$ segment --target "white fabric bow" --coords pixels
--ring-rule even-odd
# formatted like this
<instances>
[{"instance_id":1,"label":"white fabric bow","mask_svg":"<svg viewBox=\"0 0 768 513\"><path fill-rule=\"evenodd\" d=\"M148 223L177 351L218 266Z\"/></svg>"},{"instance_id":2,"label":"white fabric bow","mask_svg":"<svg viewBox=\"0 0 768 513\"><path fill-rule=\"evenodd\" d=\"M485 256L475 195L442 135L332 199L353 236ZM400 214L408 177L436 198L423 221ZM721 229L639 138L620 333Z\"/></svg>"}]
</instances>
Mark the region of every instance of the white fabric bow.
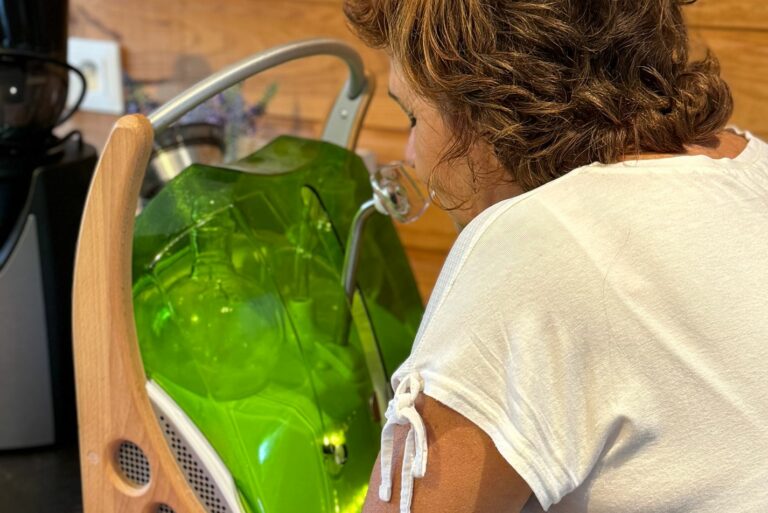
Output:
<instances>
[{"instance_id":1,"label":"white fabric bow","mask_svg":"<svg viewBox=\"0 0 768 513\"><path fill-rule=\"evenodd\" d=\"M424 423L415 407L416 399L423 389L423 380L418 372L412 372L398 383L394 398L390 401L385 415L387 420L382 432L381 463L381 484L379 490L379 497L382 501L390 502L392 489L392 468L394 433L395 425L403 425L410 424L404 449L402 471L400 502L400 513L410 513L415 478L420 478L425 475L427 460L427 441Z\"/></svg>"}]
</instances>

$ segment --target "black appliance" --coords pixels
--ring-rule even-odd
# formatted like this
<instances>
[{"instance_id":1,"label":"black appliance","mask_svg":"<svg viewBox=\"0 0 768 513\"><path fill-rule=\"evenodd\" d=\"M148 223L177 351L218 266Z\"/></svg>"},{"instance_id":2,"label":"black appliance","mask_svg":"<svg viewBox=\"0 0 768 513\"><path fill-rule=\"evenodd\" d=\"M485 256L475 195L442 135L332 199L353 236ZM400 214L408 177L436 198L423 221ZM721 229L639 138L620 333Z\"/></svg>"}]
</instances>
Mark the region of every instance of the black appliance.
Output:
<instances>
[{"instance_id":1,"label":"black appliance","mask_svg":"<svg viewBox=\"0 0 768 513\"><path fill-rule=\"evenodd\" d=\"M96 151L74 132L60 139L51 130L74 112L80 101L68 113L64 113L71 70L82 79L80 100L85 90L83 75L66 63L68 0L0 0L0 420L0 449L15 449L76 441L76 423L71 342L71 297L73 262L81 215L92 173L96 163Z\"/></svg>"}]
</instances>

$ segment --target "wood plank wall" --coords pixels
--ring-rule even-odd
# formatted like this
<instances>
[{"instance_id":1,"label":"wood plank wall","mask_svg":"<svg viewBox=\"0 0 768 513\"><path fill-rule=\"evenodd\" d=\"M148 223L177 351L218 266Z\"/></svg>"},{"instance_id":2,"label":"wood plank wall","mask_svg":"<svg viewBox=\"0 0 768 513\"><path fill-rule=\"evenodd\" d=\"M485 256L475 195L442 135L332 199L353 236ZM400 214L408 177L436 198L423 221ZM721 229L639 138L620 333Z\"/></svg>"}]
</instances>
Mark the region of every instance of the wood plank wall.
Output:
<instances>
[{"instance_id":1,"label":"wood plank wall","mask_svg":"<svg viewBox=\"0 0 768 513\"><path fill-rule=\"evenodd\" d=\"M407 119L386 95L388 62L385 56L361 45L347 29L340 7L342 0L218 0L71 0L70 35L115 40L121 44L125 69L135 80L157 84L163 100L214 70L264 48L299 39L318 36L339 38L355 45L363 55L368 67L377 77L378 87L359 145L373 150L382 162L400 158L407 135ZM720 59L724 75L731 85L737 102L733 123L768 138L768 3L764 0L701 0L686 9L696 45L708 45ZM270 130L291 130L315 135L345 77L345 66L331 58L319 57L283 66L253 79L246 85L245 94L255 99L270 83L277 82L280 91L268 108ZM447 252L455 238L455 231L446 215L431 207L421 221L399 228L401 237L413 265L422 295L428 298ZM82 113L72 123L84 131L88 139L98 145L102 144L115 117Z\"/></svg>"}]
</instances>

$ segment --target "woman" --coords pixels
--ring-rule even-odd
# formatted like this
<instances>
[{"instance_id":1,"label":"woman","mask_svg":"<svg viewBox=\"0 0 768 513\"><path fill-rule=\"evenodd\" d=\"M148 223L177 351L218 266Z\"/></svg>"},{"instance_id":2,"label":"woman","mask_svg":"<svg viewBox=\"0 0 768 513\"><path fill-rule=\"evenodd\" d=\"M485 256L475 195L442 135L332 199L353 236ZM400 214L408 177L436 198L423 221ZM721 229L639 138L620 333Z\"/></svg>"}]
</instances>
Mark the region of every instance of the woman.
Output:
<instances>
[{"instance_id":1,"label":"woman","mask_svg":"<svg viewBox=\"0 0 768 513\"><path fill-rule=\"evenodd\" d=\"M768 146L756 138L724 129L733 105L714 58L689 60L680 0L346 0L345 11L353 27L370 45L386 49L392 60L390 91L412 120L407 156L437 201L462 229L431 298L411 355L393 377L395 390L364 512L387 512L732 512L768 510L768 255Z\"/></svg>"}]
</instances>

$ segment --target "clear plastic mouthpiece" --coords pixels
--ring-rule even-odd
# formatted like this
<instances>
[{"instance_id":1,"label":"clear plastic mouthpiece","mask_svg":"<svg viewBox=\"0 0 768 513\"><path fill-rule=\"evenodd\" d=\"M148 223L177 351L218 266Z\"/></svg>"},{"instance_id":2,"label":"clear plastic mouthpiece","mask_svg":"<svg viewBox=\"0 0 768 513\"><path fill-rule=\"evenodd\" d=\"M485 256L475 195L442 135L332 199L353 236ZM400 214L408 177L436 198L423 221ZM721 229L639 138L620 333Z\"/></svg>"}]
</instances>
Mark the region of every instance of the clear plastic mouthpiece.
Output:
<instances>
[{"instance_id":1,"label":"clear plastic mouthpiece","mask_svg":"<svg viewBox=\"0 0 768 513\"><path fill-rule=\"evenodd\" d=\"M409 223L415 221L422 215L429 205L429 201L413 176L413 169L402 162L398 161L381 166L371 176L371 184L373 189L376 209L384 215L388 215L398 222L403 223Z\"/></svg>"}]
</instances>

